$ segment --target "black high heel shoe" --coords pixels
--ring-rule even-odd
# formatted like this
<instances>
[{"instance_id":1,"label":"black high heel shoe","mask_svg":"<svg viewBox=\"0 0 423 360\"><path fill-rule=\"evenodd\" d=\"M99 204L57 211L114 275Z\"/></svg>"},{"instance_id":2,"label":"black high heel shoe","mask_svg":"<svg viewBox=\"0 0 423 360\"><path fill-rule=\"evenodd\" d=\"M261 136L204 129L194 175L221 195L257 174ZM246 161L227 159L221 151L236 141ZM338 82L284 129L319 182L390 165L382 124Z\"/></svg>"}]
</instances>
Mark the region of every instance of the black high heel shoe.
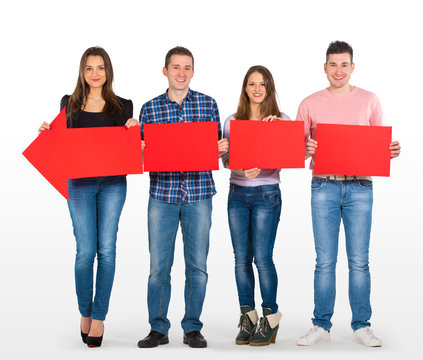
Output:
<instances>
[{"instance_id":1,"label":"black high heel shoe","mask_svg":"<svg viewBox=\"0 0 423 360\"><path fill-rule=\"evenodd\" d=\"M83 343L85 343L86 345L87 341L88 333L83 333L81 329L81 336Z\"/></svg>"},{"instance_id":2,"label":"black high heel shoe","mask_svg":"<svg viewBox=\"0 0 423 360\"><path fill-rule=\"evenodd\" d=\"M103 335L99 336L101 337L97 337L87 336L86 339L86 343L88 347L100 347L102 343L104 332L104 327L103 330Z\"/></svg>"}]
</instances>

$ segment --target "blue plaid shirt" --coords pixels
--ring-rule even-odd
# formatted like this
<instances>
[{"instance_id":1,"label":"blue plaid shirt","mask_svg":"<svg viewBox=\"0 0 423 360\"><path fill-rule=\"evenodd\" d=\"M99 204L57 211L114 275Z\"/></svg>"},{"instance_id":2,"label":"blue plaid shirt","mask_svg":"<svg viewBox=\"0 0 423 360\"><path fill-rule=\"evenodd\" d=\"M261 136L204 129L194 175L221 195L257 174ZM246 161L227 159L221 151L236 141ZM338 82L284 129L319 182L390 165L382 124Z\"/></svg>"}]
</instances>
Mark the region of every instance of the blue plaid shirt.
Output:
<instances>
[{"instance_id":1,"label":"blue plaid shirt","mask_svg":"<svg viewBox=\"0 0 423 360\"><path fill-rule=\"evenodd\" d=\"M190 89L187 95L180 105L176 102L169 99L167 92L151 100L143 105L140 113L141 133L142 139L144 139L144 124L151 123L205 122L210 121L218 122L219 140L221 137L221 130L217 105L213 98ZM215 187L211 171L188 171L184 172L150 172L150 194L153 198L166 203L179 203L179 204L196 202L204 200L216 194Z\"/></svg>"}]
</instances>

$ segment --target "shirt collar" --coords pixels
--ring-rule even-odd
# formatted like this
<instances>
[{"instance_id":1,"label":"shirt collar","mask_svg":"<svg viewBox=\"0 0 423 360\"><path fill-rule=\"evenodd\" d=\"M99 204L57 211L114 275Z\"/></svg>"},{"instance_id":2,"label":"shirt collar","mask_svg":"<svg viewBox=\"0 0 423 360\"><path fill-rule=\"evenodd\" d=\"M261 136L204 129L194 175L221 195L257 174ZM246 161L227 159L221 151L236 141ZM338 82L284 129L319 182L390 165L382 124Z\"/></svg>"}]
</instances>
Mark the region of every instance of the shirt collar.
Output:
<instances>
[{"instance_id":1,"label":"shirt collar","mask_svg":"<svg viewBox=\"0 0 423 360\"><path fill-rule=\"evenodd\" d=\"M192 101L193 97L193 92L190 88L185 98L183 99L182 103L184 103L184 101ZM170 100L170 98L168 96L168 90L166 90L166 91L163 95L162 100L166 103L172 103L175 101Z\"/></svg>"}]
</instances>

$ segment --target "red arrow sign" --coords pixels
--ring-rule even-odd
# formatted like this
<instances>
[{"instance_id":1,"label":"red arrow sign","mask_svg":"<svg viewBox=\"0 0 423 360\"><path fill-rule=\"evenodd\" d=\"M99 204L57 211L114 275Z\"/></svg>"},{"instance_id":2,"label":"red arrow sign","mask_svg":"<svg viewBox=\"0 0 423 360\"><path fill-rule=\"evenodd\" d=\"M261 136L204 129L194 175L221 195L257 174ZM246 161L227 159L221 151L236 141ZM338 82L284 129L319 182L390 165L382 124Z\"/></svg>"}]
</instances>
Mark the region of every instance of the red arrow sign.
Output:
<instances>
[{"instance_id":1,"label":"red arrow sign","mask_svg":"<svg viewBox=\"0 0 423 360\"><path fill-rule=\"evenodd\" d=\"M68 200L68 179L88 177L121 175L142 173L142 159L140 129L137 125L128 129L122 126L116 127L78 128L67 129L65 107L50 125L50 130L43 131L26 149L23 154L32 165Z\"/></svg>"}]
</instances>

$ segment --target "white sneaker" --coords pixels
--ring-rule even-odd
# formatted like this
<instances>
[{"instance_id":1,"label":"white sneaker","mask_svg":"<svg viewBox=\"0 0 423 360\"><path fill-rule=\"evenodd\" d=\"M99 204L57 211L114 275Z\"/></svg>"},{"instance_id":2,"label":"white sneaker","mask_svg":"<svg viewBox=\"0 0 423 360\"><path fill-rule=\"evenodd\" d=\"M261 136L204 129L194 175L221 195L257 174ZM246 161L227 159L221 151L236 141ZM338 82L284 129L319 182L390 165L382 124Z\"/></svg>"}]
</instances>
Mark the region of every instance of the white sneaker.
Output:
<instances>
[{"instance_id":1,"label":"white sneaker","mask_svg":"<svg viewBox=\"0 0 423 360\"><path fill-rule=\"evenodd\" d=\"M373 347L381 347L382 343L380 339L376 337L372 330L368 327L364 327L357 330L353 332L353 343L361 344L366 346Z\"/></svg>"},{"instance_id":2,"label":"white sneaker","mask_svg":"<svg viewBox=\"0 0 423 360\"><path fill-rule=\"evenodd\" d=\"M327 343L330 342L330 333L324 329L320 327L316 326L313 326L305 335L301 337L297 340L296 344L300 346L308 346L315 345L323 343Z\"/></svg>"}]
</instances>

